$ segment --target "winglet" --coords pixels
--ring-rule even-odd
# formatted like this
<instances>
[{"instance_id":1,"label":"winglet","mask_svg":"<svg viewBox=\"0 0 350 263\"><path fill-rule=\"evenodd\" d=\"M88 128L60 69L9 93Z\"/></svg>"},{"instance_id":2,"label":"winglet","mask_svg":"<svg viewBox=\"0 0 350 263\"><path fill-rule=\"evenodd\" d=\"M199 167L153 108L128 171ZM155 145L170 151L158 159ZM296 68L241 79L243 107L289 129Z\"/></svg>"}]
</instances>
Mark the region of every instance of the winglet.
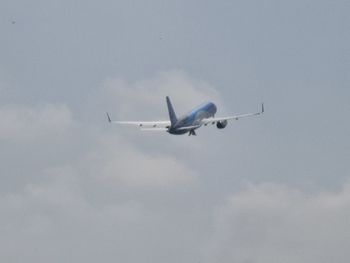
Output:
<instances>
[{"instance_id":1,"label":"winglet","mask_svg":"<svg viewBox=\"0 0 350 263\"><path fill-rule=\"evenodd\" d=\"M261 113L264 113L264 103L262 103Z\"/></svg>"},{"instance_id":2,"label":"winglet","mask_svg":"<svg viewBox=\"0 0 350 263\"><path fill-rule=\"evenodd\" d=\"M109 124L110 122L111 124L111 119L108 113L109 112L106 112Z\"/></svg>"}]
</instances>

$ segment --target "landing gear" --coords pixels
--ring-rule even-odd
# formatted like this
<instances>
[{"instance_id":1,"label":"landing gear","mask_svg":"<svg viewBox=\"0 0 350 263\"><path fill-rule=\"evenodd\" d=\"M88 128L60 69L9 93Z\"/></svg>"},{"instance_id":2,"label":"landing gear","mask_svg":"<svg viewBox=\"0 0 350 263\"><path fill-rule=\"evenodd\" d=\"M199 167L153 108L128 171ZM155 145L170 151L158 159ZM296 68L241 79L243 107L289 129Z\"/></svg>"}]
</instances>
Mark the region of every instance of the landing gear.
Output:
<instances>
[{"instance_id":1,"label":"landing gear","mask_svg":"<svg viewBox=\"0 0 350 263\"><path fill-rule=\"evenodd\" d=\"M190 135L196 136L196 134L195 130L190 130L188 136L192 136Z\"/></svg>"}]
</instances>

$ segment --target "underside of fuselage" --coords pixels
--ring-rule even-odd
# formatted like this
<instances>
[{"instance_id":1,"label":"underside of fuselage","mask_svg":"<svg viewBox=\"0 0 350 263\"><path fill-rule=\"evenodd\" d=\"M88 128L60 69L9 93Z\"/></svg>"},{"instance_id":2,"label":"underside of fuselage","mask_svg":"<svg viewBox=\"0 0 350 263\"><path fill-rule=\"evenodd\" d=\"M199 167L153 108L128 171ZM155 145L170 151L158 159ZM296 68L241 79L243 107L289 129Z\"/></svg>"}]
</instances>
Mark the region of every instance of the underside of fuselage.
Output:
<instances>
[{"instance_id":1,"label":"underside of fuselage","mask_svg":"<svg viewBox=\"0 0 350 263\"><path fill-rule=\"evenodd\" d=\"M173 135L182 135L187 133L192 130L190 129L179 130L173 129L169 129L168 132L169 133Z\"/></svg>"}]
</instances>

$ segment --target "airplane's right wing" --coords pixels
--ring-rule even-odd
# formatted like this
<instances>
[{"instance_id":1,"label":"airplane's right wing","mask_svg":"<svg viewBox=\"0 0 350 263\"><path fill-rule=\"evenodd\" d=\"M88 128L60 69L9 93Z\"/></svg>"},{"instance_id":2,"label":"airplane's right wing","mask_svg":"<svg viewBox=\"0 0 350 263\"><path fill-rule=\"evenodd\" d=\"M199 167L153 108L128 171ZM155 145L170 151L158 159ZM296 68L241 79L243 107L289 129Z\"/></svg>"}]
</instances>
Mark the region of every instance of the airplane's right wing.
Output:
<instances>
[{"instance_id":1,"label":"airplane's right wing","mask_svg":"<svg viewBox=\"0 0 350 263\"><path fill-rule=\"evenodd\" d=\"M203 119L201 122L202 125L206 125L211 123L214 124L220 122L226 122L229 120L236 120L247 117L255 116L260 115L264 113L264 104L262 103L261 107L261 111L253 113L243 114L233 116L223 117L211 118Z\"/></svg>"}]
</instances>

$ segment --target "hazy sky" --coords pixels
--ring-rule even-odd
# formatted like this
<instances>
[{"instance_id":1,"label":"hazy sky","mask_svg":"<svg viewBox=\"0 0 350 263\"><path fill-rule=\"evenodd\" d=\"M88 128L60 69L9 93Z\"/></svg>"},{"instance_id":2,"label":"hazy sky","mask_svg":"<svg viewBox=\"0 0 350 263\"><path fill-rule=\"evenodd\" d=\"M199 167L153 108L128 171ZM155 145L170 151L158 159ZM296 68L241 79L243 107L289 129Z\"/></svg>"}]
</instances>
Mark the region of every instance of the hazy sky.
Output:
<instances>
[{"instance_id":1,"label":"hazy sky","mask_svg":"<svg viewBox=\"0 0 350 263\"><path fill-rule=\"evenodd\" d=\"M247 1L38 1L0 0L0 262L148 262L157 263L200 262L204 263L349 262L350 230L350 88L350 2L345 0ZM142 133L136 129L108 125L104 112L109 111L114 119L137 120L164 120L168 119L165 101L165 95L170 95L178 115L207 100L217 103L219 115L257 111L265 101L266 114L260 117L230 122L226 129L218 131L215 127L201 128L197 137L176 136L160 133Z\"/></svg>"}]
</instances>

